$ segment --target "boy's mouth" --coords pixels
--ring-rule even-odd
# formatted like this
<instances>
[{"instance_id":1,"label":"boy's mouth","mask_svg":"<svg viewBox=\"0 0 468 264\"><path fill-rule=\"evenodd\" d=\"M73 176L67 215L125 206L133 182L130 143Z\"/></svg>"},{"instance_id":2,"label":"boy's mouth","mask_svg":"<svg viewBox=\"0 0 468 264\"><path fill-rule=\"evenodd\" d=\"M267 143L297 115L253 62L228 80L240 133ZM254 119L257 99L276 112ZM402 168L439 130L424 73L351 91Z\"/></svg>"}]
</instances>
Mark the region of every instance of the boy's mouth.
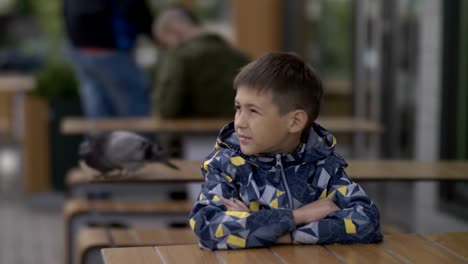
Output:
<instances>
[{"instance_id":1,"label":"boy's mouth","mask_svg":"<svg viewBox=\"0 0 468 264\"><path fill-rule=\"evenodd\" d=\"M238 134L237 136L239 141L242 142L246 142L252 139L253 138L244 135Z\"/></svg>"}]
</instances>

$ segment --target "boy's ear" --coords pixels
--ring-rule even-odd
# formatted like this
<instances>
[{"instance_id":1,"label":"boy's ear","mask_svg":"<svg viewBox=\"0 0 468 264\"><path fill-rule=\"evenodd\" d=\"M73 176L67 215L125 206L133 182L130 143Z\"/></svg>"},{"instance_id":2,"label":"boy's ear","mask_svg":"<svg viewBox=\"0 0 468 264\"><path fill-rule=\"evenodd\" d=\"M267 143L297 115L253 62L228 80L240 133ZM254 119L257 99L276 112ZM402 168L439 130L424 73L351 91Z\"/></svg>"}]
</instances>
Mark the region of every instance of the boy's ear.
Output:
<instances>
[{"instance_id":1,"label":"boy's ear","mask_svg":"<svg viewBox=\"0 0 468 264\"><path fill-rule=\"evenodd\" d=\"M302 132L302 131L305 127L308 121L308 117L306 112L303 110L294 110L289 113L289 132L291 133L295 133Z\"/></svg>"}]
</instances>

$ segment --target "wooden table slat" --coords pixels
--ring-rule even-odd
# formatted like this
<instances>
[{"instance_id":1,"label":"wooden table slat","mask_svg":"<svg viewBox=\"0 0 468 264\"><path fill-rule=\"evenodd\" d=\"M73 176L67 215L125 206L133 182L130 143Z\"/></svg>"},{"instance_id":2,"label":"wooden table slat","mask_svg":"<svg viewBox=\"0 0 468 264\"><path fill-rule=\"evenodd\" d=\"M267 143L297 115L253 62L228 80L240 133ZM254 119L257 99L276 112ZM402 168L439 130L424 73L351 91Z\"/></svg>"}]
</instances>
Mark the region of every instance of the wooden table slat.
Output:
<instances>
[{"instance_id":1,"label":"wooden table slat","mask_svg":"<svg viewBox=\"0 0 468 264\"><path fill-rule=\"evenodd\" d=\"M197 244L198 242L197 238L192 230L187 228L182 228L178 229L143 229L131 230L139 243L143 245L176 245L193 244Z\"/></svg>"},{"instance_id":2,"label":"wooden table slat","mask_svg":"<svg viewBox=\"0 0 468 264\"><path fill-rule=\"evenodd\" d=\"M392 252L390 253L400 256L410 262L415 263L432 263L436 264L441 263L450 263L454 264L459 263L466 263L466 262L426 239L416 234L396 234L392 235L386 236L380 246Z\"/></svg>"},{"instance_id":3,"label":"wooden table slat","mask_svg":"<svg viewBox=\"0 0 468 264\"><path fill-rule=\"evenodd\" d=\"M314 246L308 245L297 245L293 246L279 246L271 248L270 250L287 263L308 263L312 260L317 263L326 264L337 264L341 263L339 260L323 247L318 245Z\"/></svg>"},{"instance_id":4,"label":"wooden table slat","mask_svg":"<svg viewBox=\"0 0 468 264\"><path fill-rule=\"evenodd\" d=\"M109 231L112 238L112 242L114 245L123 246L141 246L145 244L140 244L138 240L130 230L126 229L118 229L114 228Z\"/></svg>"},{"instance_id":5,"label":"wooden table slat","mask_svg":"<svg viewBox=\"0 0 468 264\"><path fill-rule=\"evenodd\" d=\"M269 249L265 248L255 248L257 249L234 250L226 250L216 251L216 255L221 259L222 259L223 263L230 264L245 264L268 263L282 263L280 259L272 253Z\"/></svg>"},{"instance_id":6,"label":"wooden table slat","mask_svg":"<svg viewBox=\"0 0 468 264\"><path fill-rule=\"evenodd\" d=\"M158 264L163 263L160 258L155 251L155 249L151 247L130 247L126 248L119 248L118 250L108 249L102 249L102 255L104 260L106 264L128 263L151 264Z\"/></svg>"},{"instance_id":7,"label":"wooden table slat","mask_svg":"<svg viewBox=\"0 0 468 264\"><path fill-rule=\"evenodd\" d=\"M450 250L463 257L468 261L468 232L462 233L450 232L452 233L438 233L422 235L426 238L434 242L435 243L447 248Z\"/></svg>"},{"instance_id":8,"label":"wooden table slat","mask_svg":"<svg viewBox=\"0 0 468 264\"><path fill-rule=\"evenodd\" d=\"M174 263L195 264L205 264L220 263L212 251L204 250L200 249L198 245L176 245L174 246L160 246L156 247L156 250L160 255L166 264ZM138 263L136 262L127 262L130 263Z\"/></svg>"},{"instance_id":9,"label":"wooden table slat","mask_svg":"<svg viewBox=\"0 0 468 264\"><path fill-rule=\"evenodd\" d=\"M74 168L69 171L66 178L66 182L69 187L78 184L104 182L129 182L152 181L165 182L163 181L176 182L184 182L203 181L204 179L201 170L202 161L198 160L183 160L175 159L170 161L178 166L180 170L175 170L160 163L148 163L140 170L131 175L123 177L121 176L109 176L107 177L97 176L97 172L84 168Z\"/></svg>"},{"instance_id":10,"label":"wooden table slat","mask_svg":"<svg viewBox=\"0 0 468 264\"><path fill-rule=\"evenodd\" d=\"M186 119L163 119L156 116L144 118L102 118L98 119L72 118L66 118L61 124L61 131L65 134L80 134L92 132L99 132L117 130L128 130L138 132L180 133L182 134L195 133L218 133L223 126L232 121L232 119L198 118ZM356 132L375 133L381 133L383 130L382 126L378 123L363 119L338 117L339 118L320 118L317 122L329 130L334 133L352 133Z\"/></svg>"},{"instance_id":11,"label":"wooden table slat","mask_svg":"<svg viewBox=\"0 0 468 264\"><path fill-rule=\"evenodd\" d=\"M367 181L365 180L380 181L398 180L409 181L434 180L438 181L445 180L455 180L468 181L468 161L425 161L403 160L348 160L349 166L345 169L350 178L357 181ZM90 173L83 170L75 169L71 170L67 176L67 184L71 187L76 184L93 183L104 182L102 183L121 182L199 182L204 180L200 170L203 162L199 160L172 160L176 165L180 166L180 170L174 170L158 163L149 163L140 171L131 176L125 177L95 177Z\"/></svg>"},{"instance_id":12,"label":"wooden table slat","mask_svg":"<svg viewBox=\"0 0 468 264\"><path fill-rule=\"evenodd\" d=\"M370 263L368 264L381 263L401 263L396 258L388 253L382 248L374 244L362 244L344 245L340 245L326 245L326 247L332 251L336 255L347 263L352 264L363 264Z\"/></svg>"}]
</instances>

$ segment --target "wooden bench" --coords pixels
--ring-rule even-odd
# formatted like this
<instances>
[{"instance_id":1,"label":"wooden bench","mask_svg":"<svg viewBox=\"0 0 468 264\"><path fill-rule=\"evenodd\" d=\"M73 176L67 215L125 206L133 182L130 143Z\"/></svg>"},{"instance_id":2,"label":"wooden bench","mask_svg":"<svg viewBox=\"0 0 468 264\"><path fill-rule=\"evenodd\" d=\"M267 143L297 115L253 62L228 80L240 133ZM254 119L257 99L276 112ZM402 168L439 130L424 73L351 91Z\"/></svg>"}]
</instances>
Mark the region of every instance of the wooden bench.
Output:
<instances>
[{"instance_id":1,"label":"wooden bench","mask_svg":"<svg viewBox=\"0 0 468 264\"><path fill-rule=\"evenodd\" d=\"M138 174L133 177L103 180L95 179L80 171L75 171L71 174L68 187L71 197L85 197L88 193L92 193L105 191L116 197L126 198L137 197L148 199L156 199L167 198L167 192L157 192L155 196L153 189L158 189L170 190L176 193L181 193L186 196L190 200L195 201L199 194L201 186L200 182L204 180L200 171L201 161L180 161L179 165L185 162L191 163L193 173L181 174L172 172L169 168L170 174L159 174L159 170L150 165L143 170L141 174ZM359 182L388 182L443 181L468 181L468 161L424 161L402 160L348 160L349 165L346 172L352 180ZM175 183L196 182L189 190L188 195L185 195L184 189L187 188ZM175 185L170 186L171 189L167 189L170 182Z\"/></svg>"},{"instance_id":2,"label":"wooden bench","mask_svg":"<svg viewBox=\"0 0 468 264\"><path fill-rule=\"evenodd\" d=\"M86 197L94 193L108 193L112 196L120 197L119 199L130 196L134 198L136 193L138 198L153 199L167 198L167 192L186 192L184 183L204 181L201 172L202 161L176 160L171 161L178 166L180 170L175 170L159 163L152 163L145 166L144 168L133 175L125 177L96 177L90 173L78 168L71 169L66 176L66 184L68 191L69 197ZM145 184L145 182L152 182L158 184Z\"/></svg>"},{"instance_id":3,"label":"wooden bench","mask_svg":"<svg viewBox=\"0 0 468 264\"><path fill-rule=\"evenodd\" d=\"M136 225L140 226L159 227L167 228L172 225L181 226L186 226L188 215L194 203L187 201L122 201L100 200L94 200L74 199L66 201L63 211L65 234L65 246L68 263L72 260L72 250L75 246L77 233L82 227L97 226L117 226L130 227Z\"/></svg>"},{"instance_id":4,"label":"wooden bench","mask_svg":"<svg viewBox=\"0 0 468 264\"><path fill-rule=\"evenodd\" d=\"M468 161L461 160L455 161L427 161L405 160L347 160L348 166L345 170L349 177L356 181L468 181ZM176 171L159 164L149 164L132 177L120 178L94 178L90 175L80 170L73 170L67 178L67 183L71 186L79 184L100 182L104 183L119 182L191 182L204 181L200 169L203 161L199 160L175 160L174 163L182 167L180 171Z\"/></svg>"},{"instance_id":5,"label":"wooden bench","mask_svg":"<svg viewBox=\"0 0 468 264\"><path fill-rule=\"evenodd\" d=\"M196 245L178 245L149 247L109 248L102 250L103 259L105 264L138 263L144 264L155 263L240 263L309 263L313 261L319 263L427 263L466 263L468 255L466 248L468 241L468 233L447 233L435 234L448 242L443 244L427 238L426 234L398 234L388 235L382 243L373 244L331 245L287 245L264 248L240 250L224 250L214 251L202 250Z\"/></svg>"},{"instance_id":6,"label":"wooden bench","mask_svg":"<svg viewBox=\"0 0 468 264\"><path fill-rule=\"evenodd\" d=\"M126 130L145 133L177 133L181 134L200 133L218 133L221 128L232 120L230 119L212 119L208 118L186 119L165 119L156 116L147 118L108 118L96 119L74 118L68 118L63 121L61 125L61 131L65 134L82 134L92 132L99 132L117 130ZM366 133L380 133L384 130L378 123L372 122L364 119L339 117L335 118L321 118L317 121L333 133L355 133L359 132Z\"/></svg>"},{"instance_id":7,"label":"wooden bench","mask_svg":"<svg viewBox=\"0 0 468 264\"><path fill-rule=\"evenodd\" d=\"M161 245L174 245L197 244L198 242L196 237L192 230L187 228L157 229L126 229L104 228L84 228L78 231L76 249L75 247L76 257L74 263L78 264L93 263L91 264L103 263L100 254L101 249L112 247L152 246Z\"/></svg>"}]
</instances>

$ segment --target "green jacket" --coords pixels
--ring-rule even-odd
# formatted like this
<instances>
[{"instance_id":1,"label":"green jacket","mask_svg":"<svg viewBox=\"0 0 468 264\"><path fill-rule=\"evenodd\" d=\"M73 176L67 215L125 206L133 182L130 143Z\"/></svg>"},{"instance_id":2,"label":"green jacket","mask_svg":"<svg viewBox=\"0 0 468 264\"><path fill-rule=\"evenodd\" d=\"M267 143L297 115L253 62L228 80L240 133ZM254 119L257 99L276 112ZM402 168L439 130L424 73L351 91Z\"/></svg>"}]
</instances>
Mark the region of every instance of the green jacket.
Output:
<instances>
[{"instance_id":1,"label":"green jacket","mask_svg":"<svg viewBox=\"0 0 468 264\"><path fill-rule=\"evenodd\" d=\"M233 108L235 93L232 86L233 79L243 65L250 61L247 56L233 47L220 37L214 34L204 34L187 41L168 51L162 59L157 71L156 84L153 94L153 108L155 113L166 118L189 117L231 117L235 114Z\"/></svg>"}]
</instances>

